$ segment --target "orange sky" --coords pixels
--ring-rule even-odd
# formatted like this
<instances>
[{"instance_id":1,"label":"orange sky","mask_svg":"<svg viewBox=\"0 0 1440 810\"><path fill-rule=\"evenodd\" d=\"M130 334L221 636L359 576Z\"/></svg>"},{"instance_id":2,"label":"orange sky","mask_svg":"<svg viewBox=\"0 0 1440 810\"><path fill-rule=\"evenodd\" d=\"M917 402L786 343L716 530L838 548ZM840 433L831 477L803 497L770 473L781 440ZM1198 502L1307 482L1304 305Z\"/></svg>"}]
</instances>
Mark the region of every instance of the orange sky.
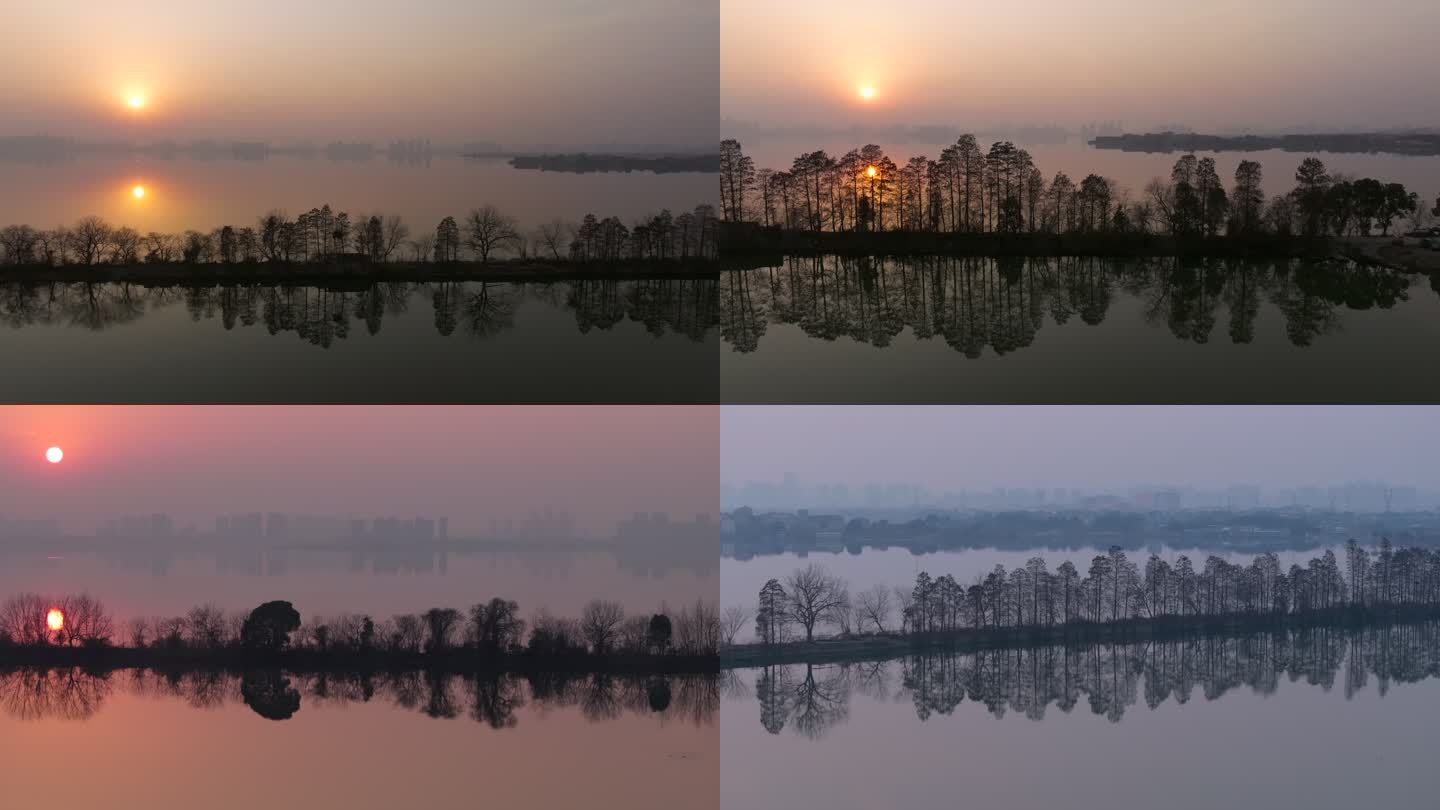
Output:
<instances>
[{"instance_id":1,"label":"orange sky","mask_svg":"<svg viewBox=\"0 0 1440 810\"><path fill-rule=\"evenodd\" d=\"M1433 40L1440 23L1440 5L1428 0L1376 0L1361 5L1337 0L1214 0L1202 4L1146 0L1018 0L1004 3L946 0L904 0L878 5L858 0L723 0L721 22L721 115L771 125L946 124L972 127L1047 122L1071 126L1119 118L1135 130L1178 121L1199 129L1243 126L1440 124L1440 97L1432 87L1440 62ZM856 91L862 84L875 87L874 99L865 103Z\"/></svg>"},{"instance_id":2,"label":"orange sky","mask_svg":"<svg viewBox=\"0 0 1440 810\"><path fill-rule=\"evenodd\" d=\"M718 12L714 0L533 0L521 4L443 0L397 3L384 0L256 0L243 4L156 0L107 4L19 0L5 4L5 70L0 71L0 100L5 110L0 135L47 133L81 137L294 139L430 137L437 140L494 139L504 143L713 143L717 117ZM145 110L138 115L125 104L132 94L146 97Z\"/></svg>"}]
</instances>

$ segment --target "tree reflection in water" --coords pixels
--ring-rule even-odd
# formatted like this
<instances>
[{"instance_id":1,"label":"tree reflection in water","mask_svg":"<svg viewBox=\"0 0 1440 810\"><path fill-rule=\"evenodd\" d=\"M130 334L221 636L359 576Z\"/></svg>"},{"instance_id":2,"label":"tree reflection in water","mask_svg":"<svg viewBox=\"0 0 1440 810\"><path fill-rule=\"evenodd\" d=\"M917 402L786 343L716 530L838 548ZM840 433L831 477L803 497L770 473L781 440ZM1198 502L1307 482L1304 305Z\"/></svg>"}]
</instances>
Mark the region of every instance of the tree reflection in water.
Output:
<instances>
[{"instance_id":1,"label":"tree reflection in water","mask_svg":"<svg viewBox=\"0 0 1440 810\"><path fill-rule=\"evenodd\" d=\"M850 696L857 692L880 702L908 701L921 722L952 713L966 699L980 704L996 718L1015 711L1032 720L1042 720L1051 705L1068 714L1084 700L1091 712L1118 723L1128 709L1141 701L1151 710L1170 699L1183 705L1198 691L1207 700L1218 700L1233 689L1246 688L1259 695L1274 695L1284 679L1332 689L1340 677L1348 700L1374 680L1380 697L1386 695L1392 683L1412 683L1440 676L1440 621L1350 629L1324 627L1233 637L1211 636L1127 645L1050 646L959 654L921 654L883 662L769 666L745 672L726 671L719 682L729 700L756 700L763 728L776 735L787 727L808 739L818 739L847 719Z\"/></svg>"},{"instance_id":2,"label":"tree reflection in water","mask_svg":"<svg viewBox=\"0 0 1440 810\"><path fill-rule=\"evenodd\" d=\"M968 358L979 358L987 348L999 356L1033 345L1047 319L1060 326L1075 318L1092 327L1103 323L1118 295L1140 300L1147 323L1164 326L1178 340L1202 344L1214 339L1222 309L1228 321L1225 334L1233 344L1252 343L1263 304L1269 304L1285 319L1288 342L1302 347L1339 328L1343 309L1388 309L1408 299L1417 276L1349 261L1196 259L1158 258L1139 260L1000 257L849 258L788 256L780 266L723 273L719 297L721 338L739 353L755 352L770 323L798 326L809 337L830 342L842 337L883 349L908 328L919 341L938 338ZM1440 292L1440 276L1429 285Z\"/></svg>"},{"instance_id":3,"label":"tree reflection in water","mask_svg":"<svg viewBox=\"0 0 1440 810\"><path fill-rule=\"evenodd\" d=\"M626 322L638 323L656 337L674 333L701 342L718 325L717 282L712 279L646 279L638 280L586 280L544 283L476 282L377 283L350 289L248 285L200 287L150 287L127 283L0 283L0 322L15 328L30 326L70 326L96 331L140 320L148 314L181 305L194 323L217 320L226 331L262 325L269 334L293 333L308 344L325 348L350 337L353 326L362 325L368 336L380 335L386 320L397 318L428 300L437 334L448 337L458 330L475 339L488 339L514 328L516 312L527 301L573 312L578 332L606 331Z\"/></svg>"},{"instance_id":4,"label":"tree reflection in water","mask_svg":"<svg viewBox=\"0 0 1440 810\"><path fill-rule=\"evenodd\" d=\"M266 719L288 720L304 706L339 706L380 700L399 708L439 719L466 717L497 730L517 727L521 709L577 711L590 722L605 722L632 713L704 726L714 723L721 689L718 675L636 676L564 673L452 675L429 671L404 671L381 673L300 673L258 669L237 673L220 670L87 670L77 667L0 669L0 711L19 720L83 720L94 716L117 687L135 695L161 699L180 699L196 709L215 709L239 702Z\"/></svg>"}]
</instances>

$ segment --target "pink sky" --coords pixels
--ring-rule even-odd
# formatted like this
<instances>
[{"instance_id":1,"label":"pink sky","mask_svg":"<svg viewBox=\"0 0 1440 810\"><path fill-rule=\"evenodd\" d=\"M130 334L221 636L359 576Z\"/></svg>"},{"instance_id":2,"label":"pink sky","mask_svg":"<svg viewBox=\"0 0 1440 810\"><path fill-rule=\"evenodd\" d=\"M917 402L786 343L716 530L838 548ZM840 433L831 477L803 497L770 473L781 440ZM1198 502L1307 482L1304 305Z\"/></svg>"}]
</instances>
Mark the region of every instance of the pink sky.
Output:
<instances>
[{"instance_id":1,"label":"pink sky","mask_svg":"<svg viewBox=\"0 0 1440 810\"><path fill-rule=\"evenodd\" d=\"M116 515L168 512L181 521L208 527L218 513L264 511L322 514L450 516L452 532L489 527L490 517L523 519L531 509L566 509L585 527L603 531L636 511L664 511L684 519L718 510L718 407L661 406L422 406L8 406L0 407L0 516L58 517L70 528L85 530ZM53 466L43 459L50 445L64 447L65 461Z\"/></svg>"}]
</instances>

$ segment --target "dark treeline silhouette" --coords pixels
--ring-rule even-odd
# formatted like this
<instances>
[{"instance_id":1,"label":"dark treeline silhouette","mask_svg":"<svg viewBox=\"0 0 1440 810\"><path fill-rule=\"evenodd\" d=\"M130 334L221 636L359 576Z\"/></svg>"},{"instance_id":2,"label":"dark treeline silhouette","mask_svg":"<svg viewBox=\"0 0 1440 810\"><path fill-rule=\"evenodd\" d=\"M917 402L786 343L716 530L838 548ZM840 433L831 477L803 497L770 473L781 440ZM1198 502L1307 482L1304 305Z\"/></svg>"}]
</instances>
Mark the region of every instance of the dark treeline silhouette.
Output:
<instances>
[{"instance_id":1,"label":"dark treeline silhouette","mask_svg":"<svg viewBox=\"0 0 1440 810\"><path fill-rule=\"evenodd\" d=\"M61 666L0 668L0 710L19 720L85 720L95 715L117 688L142 697L181 699L194 708L210 709L241 702L266 719L289 719L306 703L319 706L380 702L438 719L465 717L498 730L517 728L522 710L529 706L539 710L577 710L592 723L616 719L627 713L652 714L701 726L712 724L719 705L718 679L714 674L630 676L603 673L535 672L519 675L491 672L462 676L427 670L396 670L376 672L299 672L268 669L229 670L208 668L106 669Z\"/></svg>"},{"instance_id":2,"label":"dark treeline silhouette","mask_svg":"<svg viewBox=\"0 0 1440 810\"><path fill-rule=\"evenodd\" d=\"M1186 154L1175 163L1169 180L1156 177L1135 198L1115 181L1093 173L1076 180L1061 171L1048 180L1025 150L1002 140L983 150L972 135L963 135L936 158L913 156L900 165L874 143L834 158L822 150L797 156L788 170L757 169L735 139L721 143L722 218L729 223L753 222L768 228L811 233L886 232L969 234L1090 234L1141 235L1163 233L1189 239L1300 234L1306 236L1387 234L1398 218L1423 216L1419 196L1400 184L1332 176L1318 158L1307 157L1296 170L1294 191L1267 200L1262 187L1262 169L1258 161L1242 160L1229 187L1218 174L1214 158Z\"/></svg>"},{"instance_id":3,"label":"dark treeline silhouette","mask_svg":"<svg viewBox=\"0 0 1440 810\"><path fill-rule=\"evenodd\" d=\"M908 328L919 340L940 339L969 358L980 357L986 348L1003 355L1032 345L1046 322L1100 325L1120 297L1141 299L1146 320L1165 327L1179 340L1201 344L1218 339L1241 345L1254 341L1262 305L1271 305L1284 316L1289 343L1302 347L1339 328L1344 309L1388 309L1409 298L1413 275L1345 260L1289 260L1267 261L1165 257L1129 260L1086 258L961 257L853 258L830 256L790 256L778 267L724 273L719 299L721 336L738 352L755 351L770 322L798 325L807 335L827 341L845 337L881 348ZM1221 308L1228 311L1228 323L1218 322ZM1429 284L1440 293L1440 273Z\"/></svg>"},{"instance_id":4,"label":"dark treeline silhouette","mask_svg":"<svg viewBox=\"0 0 1440 810\"><path fill-rule=\"evenodd\" d=\"M759 647L781 645L798 638L809 644L827 629L843 637L904 635L913 644L943 643L952 636L975 641L1021 638L1010 631L1076 628L1083 633L1104 625L1119 625L1119 631L1099 631L1112 636L1139 622L1186 631L1207 625L1285 618L1332 620L1338 614L1383 614L1440 608L1440 549L1394 548L1387 539L1372 551L1351 539L1346 546L1344 568L1332 550L1285 571L1273 551L1256 556L1247 566L1212 555L1199 564L1183 554L1171 562L1152 553L1140 567L1118 545L1095 557L1085 572L1067 561L1052 572L1039 555L1009 572L1001 565L967 585L948 575L918 574L913 589L878 586L853 595L848 583L815 564L796 570L783 581L772 579L761 589L753 616ZM743 626L722 621L722 635L728 646Z\"/></svg>"},{"instance_id":5,"label":"dark treeline silhouette","mask_svg":"<svg viewBox=\"0 0 1440 810\"><path fill-rule=\"evenodd\" d=\"M709 279L582 280L526 283L468 281L390 282L348 287L286 286L260 284L208 286L153 286L119 282L21 283L0 284L0 323L13 327L60 324L96 330L134 321L167 307L183 306L194 322L218 319L226 331L241 327L261 327L271 334L292 333L311 345L327 347L361 329L370 335L380 334L386 319L403 316L418 301L429 301L436 332L447 337L458 331L482 339L513 329L517 310L527 299L574 311L576 329L583 334L609 330L625 322L640 323L657 338L673 332L701 342L718 324L716 281Z\"/></svg>"},{"instance_id":6,"label":"dark treeline silhouette","mask_svg":"<svg viewBox=\"0 0 1440 810\"><path fill-rule=\"evenodd\" d=\"M1288 152L1383 153L1431 156L1440 155L1440 133L1352 133L1224 136L1190 133L1162 132L1158 133L1107 135L1094 137L1093 144L1096 148L1146 152L1202 152L1283 150Z\"/></svg>"},{"instance_id":7,"label":"dark treeline silhouette","mask_svg":"<svg viewBox=\"0 0 1440 810\"><path fill-rule=\"evenodd\" d=\"M209 603L178 617L135 618L119 628L98 600L85 594L56 598L26 592L0 603L0 664L17 663L125 666L226 665L338 670L371 670L379 668L423 668L447 671L527 671L540 669L703 672L715 669L721 617L702 599L677 611L627 616L619 602L592 599L578 618L558 617L543 609L524 619L516 602L497 598L474 605L467 612L435 607L420 614L401 614L377 621L366 615L347 614L304 621L290 602L272 600L248 612L228 613ZM59 627L51 620L63 616Z\"/></svg>"},{"instance_id":8,"label":"dark treeline silhouette","mask_svg":"<svg viewBox=\"0 0 1440 810\"><path fill-rule=\"evenodd\" d=\"M717 155L638 155L578 153L566 154L519 155L512 158L509 163L517 169L532 169L578 173L650 171L657 174L689 172L713 173L718 171L719 159Z\"/></svg>"},{"instance_id":9,"label":"dark treeline silhouette","mask_svg":"<svg viewBox=\"0 0 1440 810\"><path fill-rule=\"evenodd\" d=\"M762 725L776 735L786 728L813 740L848 718L851 695L857 692L884 703L910 702L920 722L952 714L968 699L998 718L1012 711L1033 720L1043 720L1052 705L1067 715L1084 702L1092 713L1119 723L1128 709L1141 703L1152 711L1168 700L1187 704L1197 692L1209 702L1241 688L1266 696L1276 693L1284 680L1333 689L1343 668L1343 694L1349 700L1373 679L1382 698L1393 683L1408 684L1440 677L1440 665L1433 652L1440 643L1440 622L1431 621L1350 628L1317 627L1127 644L1053 645L962 653L929 651L886 661L816 665L773 665L746 671L754 676L748 685L741 671L729 670L721 676L728 699L748 699L752 683Z\"/></svg>"},{"instance_id":10,"label":"dark treeline silhouette","mask_svg":"<svg viewBox=\"0 0 1440 810\"><path fill-rule=\"evenodd\" d=\"M419 264L470 261L486 263L503 256L559 262L676 261L713 259L716 255L714 207L704 204L675 216L668 210L628 226L615 217L598 218L588 213L579 224L554 219L527 234L514 219L488 204L472 210L460 220L447 216L434 229L415 232L397 215L351 215L324 205L292 218L282 211L270 211L251 226L224 225L209 232L190 230L180 234L140 232L126 226L116 227L93 215L71 224L44 231L24 224L0 228L0 265L72 266L159 264L373 264L407 261Z\"/></svg>"}]
</instances>

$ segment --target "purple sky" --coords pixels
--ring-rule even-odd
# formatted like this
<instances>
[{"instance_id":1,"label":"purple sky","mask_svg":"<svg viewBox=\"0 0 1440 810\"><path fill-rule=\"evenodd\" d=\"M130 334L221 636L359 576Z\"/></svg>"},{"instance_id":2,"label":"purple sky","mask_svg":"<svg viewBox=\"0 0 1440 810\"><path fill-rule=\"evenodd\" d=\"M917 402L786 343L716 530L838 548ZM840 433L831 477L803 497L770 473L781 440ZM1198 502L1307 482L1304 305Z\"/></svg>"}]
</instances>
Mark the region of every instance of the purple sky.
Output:
<instances>
[{"instance_id":1,"label":"purple sky","mask_svg":"<svg viewBox=\"0 0 1440 810\"><path fill-rule=\"evenodd\" d=\"M811 482L863 483L901 481L941 488L1043 487L1116 488L1144 482L1205 487L1245 482L1274 487L1372 480L1439 488L1440 407L1341 406L1054 406L728 406L721 408L721 481L778 480L789 471Z\"/></svg>"}]
</instances>

